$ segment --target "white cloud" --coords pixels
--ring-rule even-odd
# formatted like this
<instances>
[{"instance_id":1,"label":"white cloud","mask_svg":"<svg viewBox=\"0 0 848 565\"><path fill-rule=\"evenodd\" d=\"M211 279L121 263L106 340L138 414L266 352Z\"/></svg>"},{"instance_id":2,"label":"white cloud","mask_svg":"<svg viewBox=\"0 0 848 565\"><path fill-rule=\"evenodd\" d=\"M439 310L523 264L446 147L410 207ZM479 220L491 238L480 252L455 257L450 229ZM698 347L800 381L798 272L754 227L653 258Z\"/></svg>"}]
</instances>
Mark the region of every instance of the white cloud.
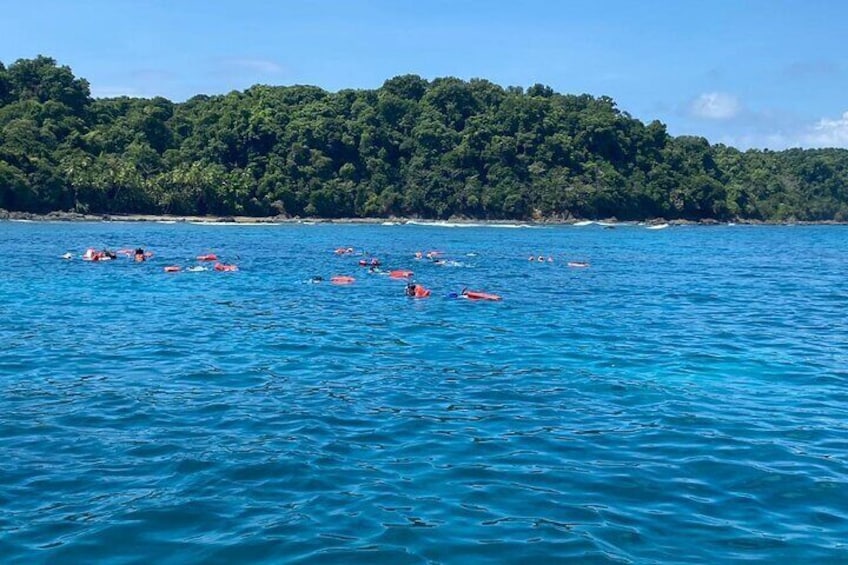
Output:
<instances>
[{"instance_id":1,"label":"white cloud","mask_svg":"<svg viewBox=\"0 0 848 565\"><path fill-rule=\"evenodd\" d=\"M741 112L742 107L738 99L734 96L726 93L715 92L701 94L690 104L690 110L691 114L699 118L714 120L726 120L736 117Z\"/></svg>"},{"instance_id":2,"label":"white cloud","mask_svg":"<svg viewBox=\"0 0 848 565\"><path fill-rule=\"evenodd\" d=\"M848 110L837 118L823 118L814 123L805 122L770 113L768 120L748 125L745 133L728 133L718 138L719 142L742 149L753 148L779 150L791 148L848 148ZM751 112L752 117L758 115Z\"/></svg>"},{"instance_id":3,"label":"white cloud","mask_svg":"<svg viewBox=\"0 0 848 565\"><path fill-rule=\"evenodd\" d=\"M848 110L838 119L823 118L809 129L802 139L805 146L820 147L848 147Z\"/></svg>"}]
</instances>

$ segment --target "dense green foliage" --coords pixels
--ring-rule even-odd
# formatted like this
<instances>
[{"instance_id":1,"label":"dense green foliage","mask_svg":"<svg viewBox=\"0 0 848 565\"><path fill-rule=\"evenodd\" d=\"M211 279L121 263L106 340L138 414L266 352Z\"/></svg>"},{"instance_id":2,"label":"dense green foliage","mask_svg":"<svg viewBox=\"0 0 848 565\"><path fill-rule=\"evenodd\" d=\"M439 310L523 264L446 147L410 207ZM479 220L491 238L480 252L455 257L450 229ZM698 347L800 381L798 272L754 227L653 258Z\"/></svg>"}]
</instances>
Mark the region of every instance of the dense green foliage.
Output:
<instances>
[{"instance_id":1,"label":"dense green foliage","mask_svg":"<svg viewBox=\"0 0 848 565\"><path fill-rule=\"evenodd\" d=\"M392 216L500 218L514 219L583 217L789 220L848 220L848 150L739 151L695 137L671 137L660 122L645 124L622 112L609 97L561 95L542 85L503 88L484 80L436 79L430 82L414 75L395 77L376 90L344 90L333 94L311 86L274 87L262 86L218 96L198 96L178 105L165 99L91 99L88 83L48 57L0 65L0 209L37 212L61 210L95 213L241 214L337 217Z\"/></svg>"}]
</instances>

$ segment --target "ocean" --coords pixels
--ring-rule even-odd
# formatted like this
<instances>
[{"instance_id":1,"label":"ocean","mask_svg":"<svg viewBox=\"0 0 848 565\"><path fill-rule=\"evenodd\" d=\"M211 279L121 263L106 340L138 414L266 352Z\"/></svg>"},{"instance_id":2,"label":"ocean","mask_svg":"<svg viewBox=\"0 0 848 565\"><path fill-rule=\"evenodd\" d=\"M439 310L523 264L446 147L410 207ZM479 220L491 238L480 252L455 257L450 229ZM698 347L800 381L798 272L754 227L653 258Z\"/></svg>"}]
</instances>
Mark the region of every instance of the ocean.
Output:
<instances>
[{"instance_id":1,"label":"ocean","mask_svg":"<svg viewBox=\"0 0 848 565\"><path fill-rule=\"evenodd\" d=\"M676 226L654 231L641 226L403 225L0 222L0 559L5 563L549 563L571 561L594 563L848 562L848 226ZM152 251L150 260L82 261L86 248L137 249ZM432 290L428 299L408 298L404 281L386 276L390 269L411 269L414 281ZM237 272L185 271L210 252ZM501 301L465 299L462 289L497 294ZM354 276L352 285L330 284L336 275ZM380 260L374 273L358 263Z\"/></svg>"}]
</instances>

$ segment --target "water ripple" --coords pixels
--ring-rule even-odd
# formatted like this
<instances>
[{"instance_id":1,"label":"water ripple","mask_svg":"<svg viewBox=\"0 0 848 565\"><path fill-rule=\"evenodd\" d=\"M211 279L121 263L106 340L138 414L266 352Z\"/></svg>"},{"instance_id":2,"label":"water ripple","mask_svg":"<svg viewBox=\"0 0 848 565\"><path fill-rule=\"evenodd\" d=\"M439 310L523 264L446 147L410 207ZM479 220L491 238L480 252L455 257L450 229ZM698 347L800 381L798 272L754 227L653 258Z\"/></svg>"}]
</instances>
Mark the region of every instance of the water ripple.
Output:
<instances>
[{"instance_id":1,"label":"water ripple","mask_svg":"<svg viewBox=\"0 0 848 565\"><path fill-rule=\"evenodd\" d=\"M848 322L840 315L848 292L845 228L838 227L663 230L564 228L540 230L453 230L432 226L272 226L251 228L182 225L0 224L0 340L0 449L0 553L10 562L317 562L324 563L553 562L571 560L594 562L840 562L848 555L848 392ZM331 253L342 244L378 253L387 267L410 268L434 293L428 301L403 297L403 283L365 272L354 259ZM61 262L70 241L78 247L154 245L159 259L144 264ZM162 273L162 264L185 261L207 249L239 261L239 273ZM460 269L413 260L415 250L440 249L464 266ZM500 303L479 303L448 297L466 286L504 295ZM313 276L356 275L355 285L304 284ZM529 263L527 255L553 255L553 264ZM590 260L590 269L569 269L569 259Z\"/></svg>"}]
</instances>

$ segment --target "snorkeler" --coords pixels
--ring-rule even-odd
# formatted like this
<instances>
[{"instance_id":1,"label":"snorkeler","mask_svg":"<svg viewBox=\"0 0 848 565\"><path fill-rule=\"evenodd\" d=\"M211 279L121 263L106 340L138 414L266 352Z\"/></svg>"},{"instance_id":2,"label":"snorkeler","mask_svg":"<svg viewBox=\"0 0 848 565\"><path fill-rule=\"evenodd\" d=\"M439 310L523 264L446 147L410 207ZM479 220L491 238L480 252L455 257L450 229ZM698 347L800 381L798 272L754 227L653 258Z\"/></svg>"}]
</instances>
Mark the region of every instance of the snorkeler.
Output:
<instances>
[{"instance_id":1,"label":"snorkeler","mask_svg":"<svg viewBox=\"0 0 848 565\"><path fill-rule=\"evenodd\" d=\"M407 284L405 291L406 296L416 298L421 298L430 297L431 291L423 286L413 282Z\"/></svg>"}]
</instances>

